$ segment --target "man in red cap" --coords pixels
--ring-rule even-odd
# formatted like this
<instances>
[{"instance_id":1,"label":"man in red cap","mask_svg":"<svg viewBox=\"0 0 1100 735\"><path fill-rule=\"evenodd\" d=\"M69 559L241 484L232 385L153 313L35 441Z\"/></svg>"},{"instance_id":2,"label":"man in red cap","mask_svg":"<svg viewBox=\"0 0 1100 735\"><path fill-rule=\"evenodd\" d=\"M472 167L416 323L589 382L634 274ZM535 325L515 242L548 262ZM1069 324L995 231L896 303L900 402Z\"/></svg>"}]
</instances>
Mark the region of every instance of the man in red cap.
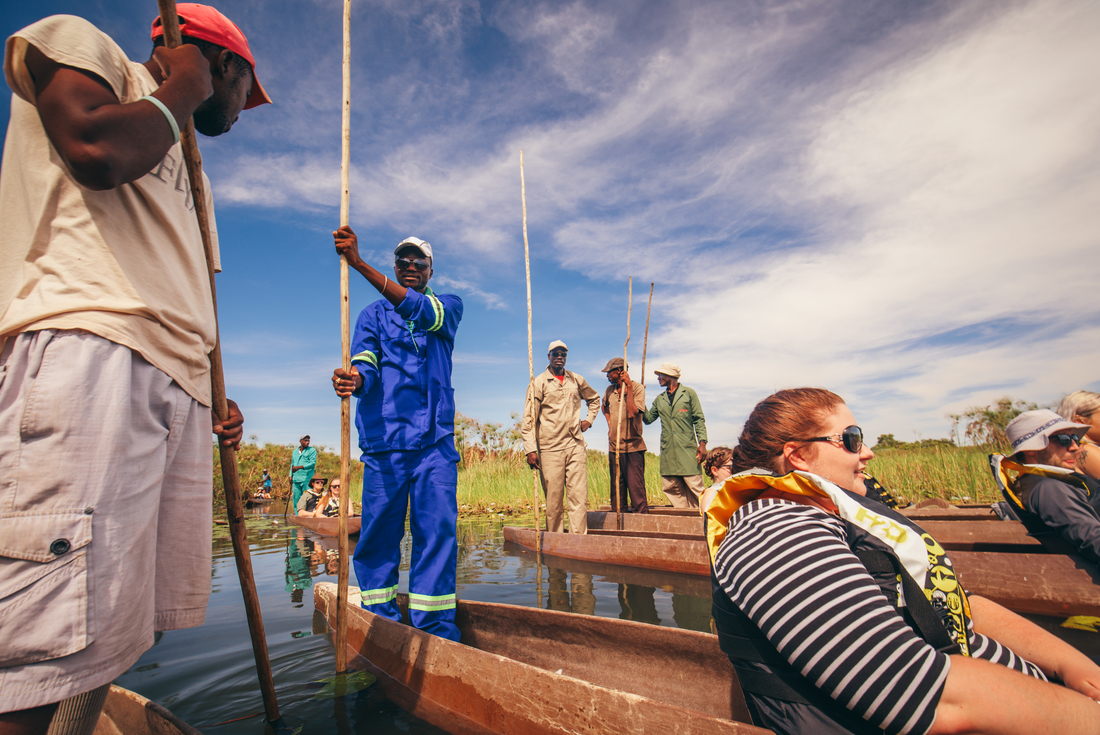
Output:
<instances>
[{"instance_id":1,"label":"man in red cap","mask_svg":"<svg viewBox=\"0 0 1100 735\"><path fill-rule=\"evenodd\" d=\"M62 733L91 732L110 683L152 645L154 632L201 625L210 593L210 426L224 445L237 445L243 432L241 414L233 403L228 421L212 423L208 354L215 343L216 329L207 269L178 134L190 116L206 136L229 131L242 109L270 101L255 76L255 61L240 29L211 7L181 3L179 12L185 44L177 49L156 48L145 63L131 62L114 41L82 18L56 15L26 27L7 40L5 76L14 93L0 179L0 372L0 580L0 733L52 731ZM151 33L156 42L162 33L158 18Z\"/></svg>"}]
</instances>

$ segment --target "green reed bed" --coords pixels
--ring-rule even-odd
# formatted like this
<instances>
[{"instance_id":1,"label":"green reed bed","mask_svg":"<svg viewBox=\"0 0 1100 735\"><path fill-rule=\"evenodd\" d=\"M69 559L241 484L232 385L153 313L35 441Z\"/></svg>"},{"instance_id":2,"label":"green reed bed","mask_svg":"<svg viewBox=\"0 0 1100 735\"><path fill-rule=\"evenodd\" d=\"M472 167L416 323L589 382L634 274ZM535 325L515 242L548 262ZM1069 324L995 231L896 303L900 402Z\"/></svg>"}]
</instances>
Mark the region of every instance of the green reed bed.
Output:
<instances>
[{"instance_id":1,"label":"green reed bed","mask_svg":"<svg viewBox=\"0 0 1100 735\"><path fill-rule=\"evenodd\" d=\"M532 502L534 497L533 472L529 469L524 455L517 453L503 453L495 456L473 455L459 465L458 488L459 513L464 516L491 513L508 516L532 513ZM587 459L587 468L589 495L588 504L590 509L610 503L609 455L589 449ZM666 505L667 501L660 489L659 457L646 452L646 482L648 503L655 505ZM545 499L539 486L540 509L545 507Z\"/></svg>"},{"instance_id":2,"label":"green reed bed","mask_svg":"<svg viewBox=\"0 0 1100 735\"><path fill-rule=\"evenodd\" d=\"M998 449L987 447L971 447L944 446L931 448L909 449L878 449L867 470L896 496L914 502L927 498L941 498L956 503L988 503L1002 499L992 477L987 457Z\"/></svg>"}]
</instances>

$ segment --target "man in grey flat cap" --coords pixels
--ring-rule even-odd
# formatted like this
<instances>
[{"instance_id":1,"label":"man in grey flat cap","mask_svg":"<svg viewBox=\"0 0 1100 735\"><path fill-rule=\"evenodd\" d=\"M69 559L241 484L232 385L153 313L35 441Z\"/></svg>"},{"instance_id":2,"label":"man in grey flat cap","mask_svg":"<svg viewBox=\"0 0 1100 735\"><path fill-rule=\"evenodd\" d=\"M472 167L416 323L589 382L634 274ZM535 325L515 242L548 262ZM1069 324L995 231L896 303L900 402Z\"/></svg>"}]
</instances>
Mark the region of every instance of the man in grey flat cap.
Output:
<instances>
[{"instance_id":1,"label":"man in grey flat cap","mask_svg":"<svg viewBox=\"0 0 1100 735\"><path fill-rule=\"evenodd\" d=\"M705 489L701 464L707 453L707 436L704 413L695 390L679 383L680 369L676 364L665 362L655 371L659 384L666 389L656 397L651 407L642 414L643 422L647 425L661 418L661 448L660 463L663 491L674 508L699 508L699 498Z\"/></svg>"},{"instance_id":2,"label":"man in grey flat cap","mask_svg":"<svg viewBox=\"0 0 1100 735\"><path fill-rule=\"evenodd\" d=\"M646 447L643 437L642 413L645 408L645 390L643 385L631 381L622 357L616 357L609 361L602 371L607 374L609 385L605 392L602 403L602 411L608 424L609 444L609 467L612 509L641 513L649 513L645 485L645 455ZM614 490L618 481L618 493Z\"/></svg>"},{"instance_id":3,"label":"man in grey flat cap","mask_svg":"<svg viewBox=\"0 0 1100 735\"><path fill-rule=\"evenodd\" d=\"M565 369L568 349L564 342L557 340L550 343L548 350L549 366L534 378L527 391L522 429L523 444L529 466L539 470L546 499L547 531L563 533L563 499L567 499L570 533L587 533L587 495L586 444L581 433L591 428L600 404L599 396L583 377ZM586 418L579 420L579 409L583 401L588 407Z\"/></svg>"}]
</instances>

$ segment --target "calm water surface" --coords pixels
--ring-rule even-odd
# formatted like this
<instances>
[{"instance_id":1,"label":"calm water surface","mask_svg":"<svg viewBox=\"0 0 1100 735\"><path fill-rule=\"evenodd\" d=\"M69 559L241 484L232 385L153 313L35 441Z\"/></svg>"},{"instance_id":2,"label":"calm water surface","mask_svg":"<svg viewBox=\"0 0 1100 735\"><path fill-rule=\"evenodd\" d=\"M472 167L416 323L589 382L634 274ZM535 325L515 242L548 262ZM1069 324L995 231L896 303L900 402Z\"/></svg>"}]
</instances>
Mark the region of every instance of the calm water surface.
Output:
<instances>
[{"instance_id":1,"label":"calm water surface","mask_svg":"<svg viewBox=\"0 0 1100 735\"><path fill-rule=\"evenodd\" d=\"M391 704L374 687L339 699L313 699L320 689L319 681L333 675L334 649L322 620L314 621L313 586L318 581L336 582L336 543L295 526L284 526L280 512L249 511L249 539L280 710L288 726L303 733L442 733ZM502 541L502 520L459 521L458 594L460 599L512 603L705 631L710 623L709 579L544 558L541 580L532 555ZM263 733L262 709L242 598L230 541L216 536L213 545L212 592L204 626L164 633L139 661L115 682L162 704L204 733ZM403 541L400 590L406 593L410 538ZM509 525L524 525L510 518Z\"/></svg>"}]
</instances>

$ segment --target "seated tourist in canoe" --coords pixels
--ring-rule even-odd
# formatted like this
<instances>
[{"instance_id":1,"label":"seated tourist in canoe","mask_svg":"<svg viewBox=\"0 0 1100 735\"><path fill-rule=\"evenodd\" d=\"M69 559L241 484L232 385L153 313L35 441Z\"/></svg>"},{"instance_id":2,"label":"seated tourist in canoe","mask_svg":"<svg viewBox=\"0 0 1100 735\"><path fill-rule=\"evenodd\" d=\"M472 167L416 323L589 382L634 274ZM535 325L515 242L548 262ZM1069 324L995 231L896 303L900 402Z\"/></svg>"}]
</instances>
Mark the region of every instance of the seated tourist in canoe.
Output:
<instances>
[{"instance_id":1,"label":"seated tourist in canoe","mask_svg":"<svg viewBox=\"0 0 1100 735\"><path fill-rule=\"evenodd\" d=\"M842 398L824 389L783 390L758 403L747 421L732 459L733 474L706 506L708 545L712 561L713 613L720 643L735 667L756 724L780 733L1100 733L1100 667L1066 643L987 599L966 595L948 557L936 541L900 513L865 498L865 467L874 454L863 443L861 430Z\"/></svg>"},{"instance_id":2,"label":"seated tourist in canoe","mask_svg":"<svg viewBox=\"0 0 1100 735\"><path fill-rule=\"evenodd\" d=\"M313 477L299 501L296 511L299 516L319 517L329 515L327 511L332 497L331 491L326 491L327 478L321 477Z\"/></svg>"},{"instance_id":3,"label":"seated tourist in canoe","mask_svg":"<svg viewBox=\"0 0 1100 735\"><path fill-rule=\"evenodd\" d=\"M1081 447L1076 457L1076 472L1092 480L1100 481L1100 418L1100 393L1082 390L1078 390L1069 394L1061 401L1057 410L1059 415L1071 422L1086 424L1090 427L1084 435L1080 437ZM1090 486L1095 493L1100 482Z\"/></svg>"},{"instance_id":4,"label":"seated tourist in canoe","mask_svg":"<svg viewBox=\"0 0 1100 735\"><path fill-rule=\"evenodd\" d=\"M1006 434L1015 452L1008 458L992 454L990 461L994 476L1006 500L1031 534L1040 540L1050 551L1080 555L1095 563L1100 563L1100 483L1077 471L1082 439L1092 427L1088 424L1069 421L1053 411L1042 409L1022 413L1006 426ZM1014 480L1009 477L1008 469L1018 472Z\"/></svg>"}]
</instances>

